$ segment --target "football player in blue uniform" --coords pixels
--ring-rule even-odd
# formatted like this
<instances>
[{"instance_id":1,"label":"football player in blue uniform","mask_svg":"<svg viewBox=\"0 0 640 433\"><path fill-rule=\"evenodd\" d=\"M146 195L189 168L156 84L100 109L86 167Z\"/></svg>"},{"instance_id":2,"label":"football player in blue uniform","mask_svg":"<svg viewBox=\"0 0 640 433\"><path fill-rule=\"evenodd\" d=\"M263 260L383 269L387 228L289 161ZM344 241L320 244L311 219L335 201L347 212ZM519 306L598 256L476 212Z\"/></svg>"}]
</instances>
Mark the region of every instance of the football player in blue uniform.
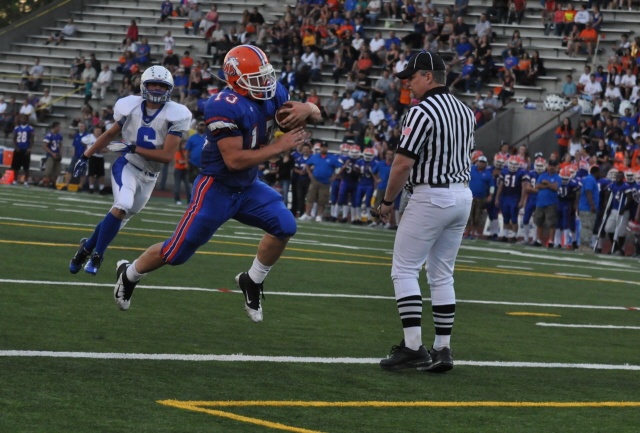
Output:
<instances>
[{"instance_id":1,"label":"football player in blue uniform","mask_svg":"<svg viewBox=\"0 0 640 433\"><path fill-rule=\"evenodd\" d=\"M76 274L84 267L85 272L96 275L103 261L105 251L121 229L131 218L143 209L151 196L159 173L163 169L163 165L172 161L182 139L189 131L192 116L190 111L183 105L171 101L170 96L173 89L173 79L170 72L162 66L151 66L141 76L141 96L128 96L117 101L114 107L114 124L86 149L76 164L73 177L80 177L84 175L88 166L89 159L106 148L123 154L111 165L114 202L110 210L97 226L90 237L81 239L79 247L69 265L70 272ZM123 137L121 142L114 141L119 136Z\"/></svg>"},{"instance_id":2,"label":"football player in blue uniform","mask_svg":"<svg viewBox=\"0 0 640 433\"><path fill-rule=\"evenodd\" d=\"M571 241L571 246L574 250L578 248L576 233L576 214L578 206L579 192L581 186L578 180L572 177L571 169L568 165L561 169L559 174L562 182L557 191L558 196L556 229L554 243L554 247L561 248L564 246L568 247ZM564 236L564 245L561 243Z\"/></svg>"},{"instance_id":3,"label":"football player in blue uniform","mask_svg":"<svg viewBox=\"0 0 640 433\"><path fill-rule=\"evenodd\" d=\"M611 253L617 253L624 256L625 233L629 218L630 193L632 192L632 188L629 184L625 182L625 173L622 171L617 171L615 181L610 183L608 188L612 197L609 210L608 217L605 222L604 231L608 236L612 244Z\"/></svg>"},{"instance_id":4,"label":"football player in blue uniform","mask_svg":"<svg viewBox=\"0 0 640 433\"><path fill-rule=\"evenodd\" d=\"M360 176L356 192L356 200L355 204L356 210L356 214L362 208L363 200L365 209L362 216L369 217L370 215L370 210L374 187L373 167L377 166L377 161L375 161L375 151L371 148L366 148L363 152L363 157L356 162ZM358 217L358 221L362 222L362 219Z\"/></svg>"},{"instance_id":5,"label":"football player in blue uniform","mask_svg":"<svg viewBox=\"0 0 640 433\"><path fill-rule=\"evenodd\" d=\"M546 171L546 160L539 156L534 162L533 169L528 171L523 177L522 182L522 186L525 197L525 204L522 222L523 232L523 244L532 244L537 240L536 237L537 229L531 225L533 225L531 220L536 207L537 195L536 183L538 176ZM533 234L531 232L533 227Z\"/></svg>"},{"instance_id":6,"label":"football player in blue uniform","mask_svg":"<svg viewBox=\"0 0 640 433\"><path fill-rule=\"evenodd\" d=\"M600 190L598 211L594 225L594 235L596 239L594 250L597 253L601 253L603 241L605 235L604 228L604 222L609 213L610 209L611 201L613 198L608 187L611 183L615 181L618 170L615 168L611 168L607 173L606 177L602 177L597 180Z\"/></svg>"},{"instance_id":7,"label":"football player in blue uniform","mask_svg":"<svg viewBox=\"0 0 640 433\"><path fill-rule=\"evenodd\" d=\"M493 193L491 199L487 204L487 216L489 220L489 240L498 240L498 235L500 231L500 227L498 217L500 209L496 205L497 193ZM489 167L492 171L494 185L498 185L500 174L506 163L506 158L502 153L498 153L494 156L493 167Z\"/></svg>"},{"instance_id":8,"label":"football player in blue uniform","mask_svg":"<svg viewBox=\"0 0 640 433\"><path fill-rule=\"evenodd\" d=\"M497 196L495 203L497 207L501 210L503 218L503 242L515 242L517 238L519 209L523 207L524 203L524 196L522 186L522 179L526 172L521 169L521 164L520 159L514 155L507 160L507 167L503 168L500 174L498 183Z\"/></svg>"},{"instance_id":9,"label":"football player in blue uniform","mask_svg":"<svg viewBox=\"0 0 640 433\"><path fill-rule=\"evenodd\" d=\"M349 156L349 150L351 145L348 143L342 143L340 146L340 153L335 157L337 162L339 163L339 168L336 168L336 175L334 179L331 184L330 191L330 200L331 204L330 213L330 221L335 223L338 219L339 210L338 199L339 191L342 178L340 170Z\"/></svg>"},{"instance_id":10,"label":"football player in blue uniform","mask_svg":"<svg viewBox=\"0 0 640 433\"><path fill-rule=\"evenodd\" d=\"M358 223L356 215L356 193L360 175L359 169L357 162L360 157L360 147L357 145L351 145L349 152L349 156L340 170L342 177L338 197L338 205L342 207L343 213L343 218L341 222L346 222L350 220L354 225Z\"/></svg>"},{"instance_id":11,"label":"football player in blue uniform","mask_svg":"<svg viewBox=\"0 0 640 433\"><path fill-rule=\"evenodd\" d=\"M231 219L266 231L260 242L257 254L249 271L240 273L234 279L244 295L244 310L253 322L262 322L263 314L260 298L264 279L283 252L290 237L294 235L297 228L295 218L285 205L280 194L263 182L256 181L258 165L272 156L289 151L305 141L307 135L302 125L306 120L321 121L321 111L312 103L291 102L283 107L289 98L288 90L276 80L275 71L262 50L252 45L239 45L230 50L225 57L223 67L227 87L209 99L205 106L205 122L207 126L207 136L201 158L201 171L194 184L192 199L174 233L168 240L151 246L131 264L125 260L118 261L114 296L117 306L122 310L128 310L135 286L142 276L165 265L179 265L185 263L199 247L207 243L222 224ZM288 114L280 123L281 128L290 131L271 142L275 126L275 114L280 108Z\"/></svg>"},{"instance_id":12,"label":"football player in blue uniform","mask_svg":"<svg viewBox=\"0 0 640 433\"><path fill-rule=\"evenodd\" d=\"M11 167L14 172L15 177L13 183L15 185L20 181L24 183L24 186L29 186L28 182L31 157L31 151L33 146L35 133L34 129L29 124L29 117L23 114L18 116L20 124L14 127L14 144L15 148ZM19 181L19 174L21 168L24 172L24 176Z\"/></svg>"}]
</instances>

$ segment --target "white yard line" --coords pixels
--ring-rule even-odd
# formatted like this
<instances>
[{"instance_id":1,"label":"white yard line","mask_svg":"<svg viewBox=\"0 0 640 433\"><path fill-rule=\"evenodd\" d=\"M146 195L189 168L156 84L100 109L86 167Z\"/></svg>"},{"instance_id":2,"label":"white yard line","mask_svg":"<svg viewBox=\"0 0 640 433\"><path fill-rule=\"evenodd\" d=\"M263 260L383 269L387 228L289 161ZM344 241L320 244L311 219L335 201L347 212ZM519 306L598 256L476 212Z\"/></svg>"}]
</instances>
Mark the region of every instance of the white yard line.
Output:
<instances>
[{"instance_id":1,"label":"white yard line","mask_svg":"<svg viewBox=\"0 0 640 433\"><path fill-rule=\"evenodd\" d=\"M576 277L592 278L592 276L587 274L568 273L556 272L555 275L563 276Z\"/></svg>"},{"instance_id":2,"label":"white yard line","mask_svg":"<svg viewBox=\"0 0 640 433\"><path fill-rule=\"evenodd\" d=\"M640 330L640 326L630 326L608 325L595 325L573 324L565 324L553 323L539 322L535 324L538 326L549 327L572 328L600 329L613 329L636 330Z\"/></svg>"},{"instance_id":3,"label":"white yard line","mask_svg":"<svg viewBox=\"0 0 640 433\"><path fill-rule=\"evenodd\" d=\"M20 350L0 350L0 357L35 357L89 359L116 360L153 360L166 361L217 362L254 362L336 364L378 364L381 358L317 357L269 356L234 354L230 355L198 354L160 354L126 353L73 352L36 351ZM603 364L559 363L525 362L481 361L473 361L455 360L456 366L497 367L526 368L562 368L608 370L621 370L640 371L640 365L619 364L621 365Z\"/></svg>"},{"instance_id":4,"label":"white yard line","mask_svg":"<svg viewBox=\"0 0 640 433\"><path fill-rule=\"evenodd\" d=\"M582 309L605 310L622 310L626 311L640 309L640 307L630 307L595 305L563 304L520 302L492 301L486 300L470 300L458 299L456 303L462 303L492 305L525 306L531 306L549 308L567 308ZM362 299L377 300L395 300L394 296L365 295L353 294L323 293L293 292L268 292L264 292L272 296L278 296L330 298ZM71 287L90 287L94 288L105 287L112 289L114 284L71 281L24 280L6 279L0 279L0 283L5 283L31 285L47 285ZM137 288L157 290L194 291L220 293L240 293L240 291L223 288L209 288L177 286L166 286L138 285ZM423 298L427 301L431 298Z\"/></svg>"}]
</instances>

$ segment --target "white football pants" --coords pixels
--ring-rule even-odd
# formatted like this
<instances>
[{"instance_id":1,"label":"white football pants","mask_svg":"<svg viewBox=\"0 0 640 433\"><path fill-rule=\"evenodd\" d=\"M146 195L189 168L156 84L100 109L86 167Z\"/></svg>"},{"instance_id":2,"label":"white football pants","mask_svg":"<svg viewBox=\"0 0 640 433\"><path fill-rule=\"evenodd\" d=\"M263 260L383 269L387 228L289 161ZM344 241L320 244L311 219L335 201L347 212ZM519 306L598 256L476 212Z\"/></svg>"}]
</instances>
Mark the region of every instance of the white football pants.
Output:
<instances>
[{"instance_id":1,"label":"white football pants","mask_svg":"<svg viewBox=\"0 0 640 433\"><path fill-rule=\"evenodd\" d=\"M420 270L425 265L433 305L444 305L455 304L453 270L465 227L469 217L472 201L472 193L465 184L450 184L450 188L433 188L428 185L416 185L414 189L397 231L394 245L393 260L391 275L394 285L396 299L421 293L418 281Z\"/></svg>"}]
</instances>

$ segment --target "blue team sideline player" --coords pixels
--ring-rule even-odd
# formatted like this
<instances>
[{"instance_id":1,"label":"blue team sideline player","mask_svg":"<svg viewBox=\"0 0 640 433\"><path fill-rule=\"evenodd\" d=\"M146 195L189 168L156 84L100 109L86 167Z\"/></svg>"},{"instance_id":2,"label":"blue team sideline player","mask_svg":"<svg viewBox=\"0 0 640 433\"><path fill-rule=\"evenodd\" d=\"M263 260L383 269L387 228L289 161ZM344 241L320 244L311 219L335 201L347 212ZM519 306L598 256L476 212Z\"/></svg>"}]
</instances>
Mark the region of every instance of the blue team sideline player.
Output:
<instances>
[{"instance_id":1,"label":"blue team sideline player","mask_svg":"<svg viewBox=\"0 0 640 433\"><path fill-rule=\"evenodd\" d=\"M261 49L250 45L240 45L230 50L225 57L223 68L228 87L209 99L205 106L205 120L207 127L207 137L201 157L201 171L194 183L192 199L171 238L150 247L133 263L123 260L118 262L114 296L117 306L122 310L128 310L134 288L142 276L165 265L179 265L185 263L199 247L207 243L221 225L230 219L262 229L266 232L259 245L257 254L249 271L236 275L236 282L245 297L245 311L252 321L261 322L263 318L260 296L264 278L283 252L290 237L294 235L297 229L294 216L286 207L280 194L264 183L257 180L257 166L272 156L288 151L305 141L306 133L300 124L307 119L316 122L321 119L320 110L312 103L293 103L282 110L290 113L281 123L282 128L291 130L272 142L275 112L290 98L286 88L277 82L274 69Z\"/></svg>"},{"instance_id":2,"label":"blue team sideline player","mask_svg":"<svg viewBox=\"0 0 640 433\"><path fill-rule=\"evenodd\" d=\"M28 187L29 172L30 168L31 152L33 146L35 133L34 129L28 123L29 120L27 115L21 114L23 115L19 115L20 124L14 128L14 144L15 148L12 163L12 169L14 172L15 177L12 185L18 184L19 172L22 167L24 172L24 176L21 181Z\"/></svg>"}]
</instances>

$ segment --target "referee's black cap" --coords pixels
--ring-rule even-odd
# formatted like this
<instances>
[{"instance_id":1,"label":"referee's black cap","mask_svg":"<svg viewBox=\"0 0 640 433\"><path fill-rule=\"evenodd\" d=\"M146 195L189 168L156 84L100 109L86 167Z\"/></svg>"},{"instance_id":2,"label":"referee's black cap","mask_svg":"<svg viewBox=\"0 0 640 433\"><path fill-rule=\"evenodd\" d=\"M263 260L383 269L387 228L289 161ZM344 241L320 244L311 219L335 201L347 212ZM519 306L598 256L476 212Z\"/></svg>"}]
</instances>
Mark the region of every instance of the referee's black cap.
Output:
<instances>
[{"instance_id":1,"label":"referee's black cap","mask_svg":"<svg viewBox=\"0 0 640 433\"><path fill-rule=\"evenodd\" d=\"M431 71L445 70L445 63L439 55L430 51L421 51L412 56L409 60L404 70L395 74L397 78L404 79L410 78L414 73L420 70Z\"/></svg>"}]
</instances>

